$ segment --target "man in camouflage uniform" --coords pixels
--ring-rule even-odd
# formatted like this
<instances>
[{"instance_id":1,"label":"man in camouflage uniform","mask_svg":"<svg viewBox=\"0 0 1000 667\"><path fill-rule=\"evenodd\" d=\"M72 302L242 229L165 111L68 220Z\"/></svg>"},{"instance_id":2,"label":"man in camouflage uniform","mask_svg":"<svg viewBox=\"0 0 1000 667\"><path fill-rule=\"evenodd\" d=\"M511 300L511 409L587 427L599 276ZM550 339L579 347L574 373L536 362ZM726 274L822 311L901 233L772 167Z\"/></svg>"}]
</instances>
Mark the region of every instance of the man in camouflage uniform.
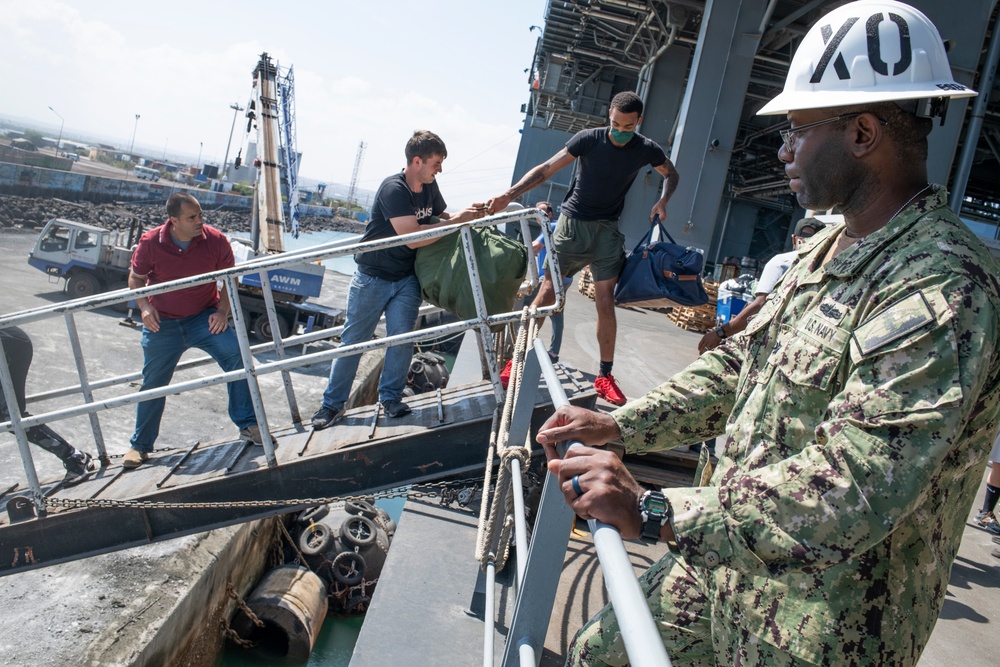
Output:
<instances>
[{"instance_id":1,"label":"man in camouflage uniform","mask_svg":"<svg viewBox=\"0 0 1000 667\"><path fill-rule=\"evenodd\" d=\"M779 155L801 207L813 209L839 208L847 222L828 228L800 246L797 259L746 331L706 354L658 388L609 415L562 407L538 433L569 504L579 515L610 523L626 538L652 534L670 543L672 550L640 579L673 665L916 665L939 614L964 526L1000 421L1000 269L982 244L947 207L944 189L926 184L928 113L898 96L878 98L882 76L857 105L844 90L834 98L821 91L841 85L836 76L799 91L803 68L821 70L827 35L847 25L839 47L854 77L867 62L876 70L878 51L868 48L872 25L913 42L913 58L946 59L939 34L923 15L900 2L851 2L823 18L807 35L793 61L784 92L761 112L789 114ZM644 492L612 453L593 447L620 437L631 454L703 441L725 430L725 442L714 473L701 488L662 489L667 509L658 519ZM567 663L575 665L624 665L629 661L610 606L579 631ZM974 93L952 81L913 82L910 72L901 72L913 99ZM574 439L592 447L574 447L559 460L553 444ZM852 106L831 108L832 98Z\"/></svg>"}]
</instances>

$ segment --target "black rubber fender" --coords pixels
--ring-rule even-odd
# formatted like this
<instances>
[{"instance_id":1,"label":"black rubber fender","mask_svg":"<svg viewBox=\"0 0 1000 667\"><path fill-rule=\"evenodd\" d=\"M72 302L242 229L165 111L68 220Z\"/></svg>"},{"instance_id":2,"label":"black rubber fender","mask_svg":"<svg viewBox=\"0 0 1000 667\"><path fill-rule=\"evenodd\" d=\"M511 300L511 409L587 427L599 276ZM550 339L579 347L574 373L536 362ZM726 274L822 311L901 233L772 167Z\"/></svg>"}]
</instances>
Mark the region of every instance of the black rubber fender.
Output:
<instances>
[{"instance_id":1,"label":"black rubber fender","mask_svg":"<svg viewBox=\"0 0 1000 667\"><path fill-rule=\"evenodd\" d=\"M366 611L371 602L371 597L358 592L357 592L350 595L343 605L344 613L351 614L358 613L362 613Z\"/></svg>"},{"instance_id":2,"label":"black rubber fender","mask_svg":"<svg viewBox=\"0 0 1000 667\"><path fill-rule=\"evenodd\" d=\"M337 582L346 586L356 586L362 582L366 566L364 559L360 554L353 551L345 551L336 555L331 562L330 568L332 575Z\"/></svg>"},{"instance_id":3,"label":"black rubber fender","mask_svg":"<svg viewBox=\"0 0 1000 667\"><path fill-rule=\"evenodd\" d=\"M387 515L381 518L381 525L385 531L387 535L390 540L393 538L397 528L396 522L390 517Z\"/></svg>"},{"instance_id":4,"label":"black rubber fender","mask_svg":"<svg viewBox=\"0 0 1000 667\"><path fill-rule=\"evenodd\" d=\"M304 529L299 538L299 546L303 554L311 556L319 555L325 552L332 542L333 536L330 527L324 524L311 524Z\"/></svg>"},{"instance_id":5,"label":"black rubber fender","mask_svg":"<svg viewBox=\"0 0 1000 667\"><path fill-rule=\"evenodd\" d=\"M261 581L246 599L246 605L265 625L264 629L257 628L242 610L237 611L231 626L242 639L257 640L264 634L274 637L284 636L287 648L285 657L296 664L304 664L308 661L329 608L329 602L324 583L321 578L306 568L286 565L277 568L265 574Z\"/></svg>"},{"instance_id":6,"label":"black rubber fender","mask_svg":"<svg viewBox=\"0 0 1000 667\"><path fill-rule=\"evenodd\" d=\"M301 511L296 519L298 523L306 525L320 521L326 516L327 516L330 510L327 505L318 505Z\"/></svg>"},{"instance_id":7,"label":"black rubber fender","mask_svg":"<svg viewBox=\"0 0 1000 667\"><path fill-rule=\"evenodd\" d=\"M377 527L371 519L365 516L358 515L348 517L342 524L340 530L340 538L343 543L350 548L363 549L375 543L377 531Z\"/></svg>"},{"instance_id":8,"label":"black rubber fender","mask_svg":"<svg viewBox=\"0 0 1000 667\"><path fill-rule=\"evenodd\" d=\"M378 514L378 509L371 503L363 499L361 500L351 500L346 502L344 508L346 512L352 515L358 515L367 517L370 519L375 519Z\"/></svg>"}]
</instances>

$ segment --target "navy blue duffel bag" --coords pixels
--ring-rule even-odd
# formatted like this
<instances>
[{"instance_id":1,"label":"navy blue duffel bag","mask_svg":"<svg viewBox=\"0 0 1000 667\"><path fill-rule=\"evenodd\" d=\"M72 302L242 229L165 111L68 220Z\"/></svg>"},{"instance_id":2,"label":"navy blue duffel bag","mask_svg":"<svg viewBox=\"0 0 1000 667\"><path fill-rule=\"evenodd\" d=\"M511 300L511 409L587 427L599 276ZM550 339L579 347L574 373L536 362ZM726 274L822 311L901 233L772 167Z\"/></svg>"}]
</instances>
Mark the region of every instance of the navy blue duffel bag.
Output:
<instances>
[{"instance_id":1,"label":"navy blue duffel bag","mask_svg":"<svg viewBox=\"0 0 1000 667\"><path fill-rule=\"evenodd\" d=\"M701 275L704 263L703 255L696 249L676 244L657 216L647 232L627 257L615 289L615 305L654 308L678 306L698 306L708 303L708 296L703 285ZM660 238L668 241L651 242L654 225L660 229Z\"/></svg>"}]
</instances>

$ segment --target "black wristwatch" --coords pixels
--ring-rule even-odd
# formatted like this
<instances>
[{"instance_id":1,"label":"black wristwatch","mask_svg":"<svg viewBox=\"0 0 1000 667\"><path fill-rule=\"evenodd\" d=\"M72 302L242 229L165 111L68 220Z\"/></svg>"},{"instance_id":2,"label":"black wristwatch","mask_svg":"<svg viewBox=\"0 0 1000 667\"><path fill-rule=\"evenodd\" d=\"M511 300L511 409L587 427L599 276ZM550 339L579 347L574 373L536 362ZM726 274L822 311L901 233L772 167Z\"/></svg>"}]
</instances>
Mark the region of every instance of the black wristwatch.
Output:
<instances>
[{"instance_id":1,"label":"black wristwatch","mask_svg":"<svg viewBox=\"0 0 1000 667\"><path fill-rule=\"evenodd\" d=\"M715 332L717 336L721 339L725 339L727 337L724 329L724 325L720 325L715 328Z\"/></svg>"},{"instance_id":2,"label":"black wristwatch","mask_svg":"<svg viewBox=\"0 0 1000 667\"><path fill-rule=\"evenodd\" d=\"M642 525L640 537L645 541L655 543L659 541L661 528L666 522L672 519L673 508L660 490L646 490L638 500L638 507L642 521Z\"/></svg>"}]
</instances>

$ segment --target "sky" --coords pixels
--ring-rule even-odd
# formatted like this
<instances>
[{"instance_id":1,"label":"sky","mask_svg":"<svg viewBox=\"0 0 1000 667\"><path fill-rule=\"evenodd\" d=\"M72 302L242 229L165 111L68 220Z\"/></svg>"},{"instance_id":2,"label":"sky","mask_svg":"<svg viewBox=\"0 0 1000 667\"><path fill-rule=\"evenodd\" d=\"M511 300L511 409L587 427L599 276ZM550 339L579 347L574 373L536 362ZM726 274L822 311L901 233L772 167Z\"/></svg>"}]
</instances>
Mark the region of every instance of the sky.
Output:
<instances>
[{"instance_id":1,"label":"sky","mask_svg":"<svg viewBox=\"0 0 1000 667\"><path fill-rule=\"evenodd\" d=\"M135 152L147 156L223 164L234 118L233 102L245 107L251 95L252 73L263 51L294 73L298 149L302 154L300 177L349 185L361 141L366 145L357 185L370 191L405 165L404 145L415 129L428 129L442 136L449 155L438 181L451 211L499 194L509 187L524 118L519 109L528 99L531 62L543 17L548 0L428 0L420 2L398 0L248 1L211 0L147 3L113 0L0 0L0 44L5 55L0 61L0 117L33 120L44 133L57 136L62 118L64 138L85 135L127 150L134 136ZM242 111L237 117L229 154L230 163L255 132L248 136Z\"/></svg>"}]
</instances>

